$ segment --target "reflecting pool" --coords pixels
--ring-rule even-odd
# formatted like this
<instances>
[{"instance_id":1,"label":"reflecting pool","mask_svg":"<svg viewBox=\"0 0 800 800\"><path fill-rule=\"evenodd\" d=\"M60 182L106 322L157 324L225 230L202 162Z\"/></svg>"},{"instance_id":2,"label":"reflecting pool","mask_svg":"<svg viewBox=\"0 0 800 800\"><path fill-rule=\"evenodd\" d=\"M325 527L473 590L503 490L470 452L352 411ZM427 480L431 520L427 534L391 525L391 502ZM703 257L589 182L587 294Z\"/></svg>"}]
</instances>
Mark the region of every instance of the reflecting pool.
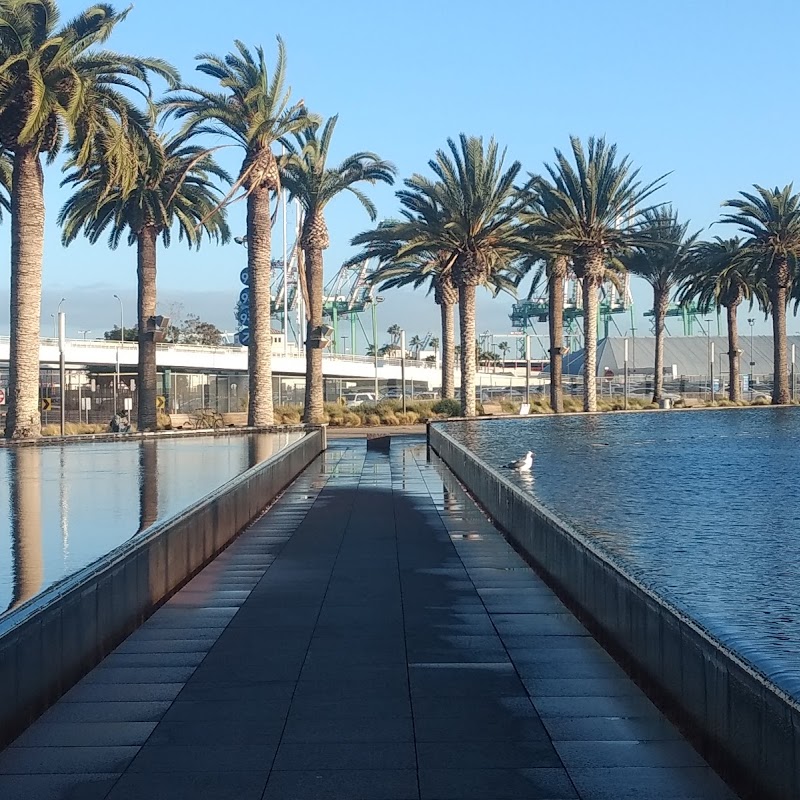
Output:
<instances>
[{"instance_id":1,"label":"reflecting pool","mask_svg":"<svg viewBox=\"0 0 800 800\"><path fill-rule=\"evenodd\" d=\"M800 448L800 408L761 408L687 412L583 415L443 424L445 429L495 468L532 450L536 453L531 475L508 472L510 478L534 494L540 502L588 536L641 581L683 610L790 694L800 698L800 496L797 467Z\"/></svg>"},{"instance_id":2,"label":"reflecting pool","mask_svg":"<svg viewBox=\"0 0 800 800\"><path fill-rule=\"evenodd\" d=\"M286 432L108 441L0 448L0 508L8 511L0 517L0 615L18 606L52 584L82 568L155 523L172 516L303 436L302 432Z\"/></svg>"}]
</instances>

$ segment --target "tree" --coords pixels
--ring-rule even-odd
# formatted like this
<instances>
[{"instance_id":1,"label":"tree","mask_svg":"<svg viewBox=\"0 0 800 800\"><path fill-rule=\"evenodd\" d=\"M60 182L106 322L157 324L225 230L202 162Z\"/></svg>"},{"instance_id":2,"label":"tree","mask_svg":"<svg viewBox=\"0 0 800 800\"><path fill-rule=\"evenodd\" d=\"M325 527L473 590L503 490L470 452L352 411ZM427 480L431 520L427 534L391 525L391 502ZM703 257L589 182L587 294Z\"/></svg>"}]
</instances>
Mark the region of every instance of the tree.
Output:
<instances>
[{"instance_id":1,"label":"tree","mask_svg":"<svg viewBox=\"0 0 800 800\"><path fill-rule=\"evenodd\" d=\"M424 236L424 221L405 209L406 221L385 220L375 230L361 233L353 239L352 244L365 245L365 249L355 259L378 258L380 267L371 277L371 284L383 290L409 285L416 289L426 284L440 310L442 334L441 393L442 398L452 398L454 394L454 374L455 356L453 348L455 339L454 309L458 301L458 292L452 281L451 264L452 260L446 252L416 252L409 256L399 257L399 253L417 237Z\"/></svg>"},{"instance_id":2,"label":"tree","mask_svg":"<svg viewBox=\"0 0 800 800\"><path fill-rule=\"evenodd\" d=\"M245 152L239 174L227 199L243 187L247 203L247 251L250 296L249 391L248 424L252 426L271 425L274 419L271 365L271 234L270 195L280 190L280 171L271 146L301 131L317 120L306 113L303 101L290 106L290 91L285 88L286 53L283 41L278 37L278 55L274 71L270 77L262 47L256 47L255 55L240 41L235 42L235 51L222 58L206 54L198 56L197 70L218 81L222 91L213 92L191 85L165 103L170 113L184 120L183 133L206 133L231 140Z\"/></svg>"},{"instance_id":3,"label":"tree","mask_svg":"<svg viewBox=\"0 0 800 800\"><path fill-rule=\"evenodd\" d=\"M417 335L414 335L411 339L409 343L409 347L411 351L413 359L418 359L421 350L423 345L423 339Z\"/></svg>"},{"instance_id":4,"label":"tree","mask_svg":"<svg viewBox=\"0 0 800 800\"><path fill-rule=\"evenodd\" d=\"M475 359L472 344L475 338L475 288L479 285L496 285L504 273L513 273L516 262L523 255L525 242L517 233L517 215L521 202L512 184L521 167L518 161L503 172L504 153L500 153L494 140L490 140L485 150L483 139L461 134L458 144L448 139L448 152L440 149L428 164L436 177L435 182L416 174L404 182L406 188L396 193L402 204L403 221L386 223L383 229L355 237L353 244L373 242L399 264L417 266L423 276L432 272L445 276L458 293L460 311L462 402L465 416L475 416ZM443 339L446 334L443 312ZM398 245L392 251L391 241ZM508 286L516 285L503 279ZM445 387L443 365L443 392Z\"/></svg>"},{"instance_id":5,"label":"tree","mask_svg":"<svg viewBox=\"0 0 800 800\"><path fill-rule=\"evenodd\" d=\"M46 153L49 164L55 159L67 134L75 147L75 163L86 164L90 159L96 134L109 127L110 121L122 121L146 137L147 120L119 88L128 88L149 96L148 73L159 74L172 84L177 81L177 72L162 60L132 58L107 50L91 49L105 42L128 12L118 13L104 3L91 7L62 26L55 0L3 0L0 39L0 146L12 155L13 169L11 208L11 290L9 392L5 434L8 438L39 436L41 427L39 411L39 339L41 304L41 283L45 217L41 155ZM124 172L125 158L113 161Z\"/></svg>"},{"instance_id":6,"label":"tree","mask_svg":"<svg viewBox=\"0 0 800 800\"><path fill-rule=\"evenodd\" d=\"M525 241L519 234L518 215L522 202L513 184L522 166L517 160L504 170L505 151L501 152L492 138L485 147L482 137L468 137L462 133L458 143L448 139L448 152L440 149L429 165L439 180L433 185L421 176L415 175L407 182L408 190L432 198L439 212L441 249L453 255L452 278L459 291L461 354L461 389L463 413L466 417L476 415L475 380L475 361L471 354L476 329L475 310L475 288L489 283L491 275L513 268L524 252Z\"/></svg>"},{"instance_id":7,"label":"tree","mask_svg":"<svg viewBox=\"0 0 800 800\"><path fill-rule=\"evenodd\" d=\"M505 362L510 347L507 341L502 341L497 346L500 351L502 355L502 360Z\"/></svg>"},{"instance_id":8,"label":"tree","mask_svg":"<svg viewBox=\"0 0 800 800\"><path fill-rule=\"evenodd\" d=\"M671 292L685 273L693 255L692 248L697 238L698 232L687 237L688 223L679 223L677 214L671 205L643 211L640 232L647 240L621 256L621 262L629 272L642 278L649 283L653 291L653 306L655 330L655 352L653 402L657 403L662 399L664 370L664 338L665 324Z\"/></svg>"},{"instance_id":9,"label":"tree","mask_svg":"<svg viewBox=\"0 0 800 800\"><path fill-rule=\"evenodd\" d=\"M679 301L683 306L694 301L700 313L705 314L712 308L726 308L728 343L729 375L729 399L735 402L741 399L739 350L737 316L738 306L745 300L749 300L751 307L755 299L765 309L769 305L764 284L755 278L752 261L743 257L742 242L738 236L727 240L715 236L712 241L696 243L692 250L691 259L683 276L679 293Z\"/></svg>"},{"instance_id":10,"label":"tree","mask_svg":"<svg viewBox=\"0 0 800 800\"><path fill-rule=\"evenodd\" d=\"M224 212L219 205L220 194L211 179L230 180L226 172L216 165L209 151L189 143L183 135L168 137L156 133L153 128L148 147L136 147L135 140L130 151L137 160L137 176L133 188L128 189L120 183L114 170L107 167L112 158L107 147L125 148L106 134L105 139L96 143L93 158L87 165L76 168L62 182L75 190L58 215L63 228L62 241L68 246L82 231L93 244L108 229L108 245L115 250L126 233L128 244L137 246L138 330L139 357L137 385L139 389L137 426L140 431L156 430L157 411L156 336L151 323L156 314L156 281L157 243L160 236L164 247L170 246L173 228L177 227L180 240L185 240L189 248L199 248L203 235L224 244L230 238ZM121 126L114 134L121 139L128 138L128 132Z\"/></svg>"},{"instance_id":11,"label":"tree","mask_svg":"<svg viewBox=\"0 0 800 800\"><path fill-rule=\"evenodd\" d=\"M183 344L190 344L208 346L220 346L222 343L222 332L213 324L202 320L196 315L192 314L188 314L186 318L181 324L179 332L179 341Z\"/></svg>"},{"instance_id":12,"label":"tree","mask_svg":"<svg viewBox=\"0 0 800 800\"><path fill-rule=\"evenodd\" d=\"M399 325L393 323L386 332L390 335L392 345L399 346L402 330Z\"/></svg>"},{"instance_id":13,"label":"tree","mask_svg":"<svg viewBox=\"0 0 800 800\"><path fill-rule=\"evenodd\" d=\"M617 160L617 145L608 145L604 138L589 137L586 152L579 138L573 136L570 140L575 166L556 148L556 165L545 165L549 178L538 179L536 188L546 213L533 213L531 221L545 250L553 255L572 258L575 274L582 284L584 321L584 411L597 411L596 363L598 293L609 259L639 244L647 244L647 239L641 233L641 220L636 216L648 210L639 208L653 193L663 186L664 176L643 186L637 179L640 170L633 169L627 156Z\"/></svg>"},{"instance_id":14,"label":"tree","mask_svg":"<svg viewBox=\"0 0 800 800\"><path fill-rule=\"evenodd\" d=\"M735 209L733 213L723 215L722 222L738 225L740 230L750 237L743 243L743 254L754 267L756 278L764 282L773 323L774 373L772 404L786 404L790 400L787 356L786 309L790 295L797 287L798 258L800 254L800 195L792 193L792 183L781 189L777 187L771 190L754 184L755 194L740 192L741 197L725 201L724 207Z\"/></svg>"},{"instance_id":15,"label":"tree","mask_svg":"<svg viewBox=\"0 0 800 800\"><path fill-rule=\"evenodd\" d=\"M105 340L112 341L119 341L123 339L126 342L133 342L137 340L138 336L138 327L124 328L124 336L122 336L123 330L119 326L115 325L110 331L105 331L103 335Z\"/></svg>"},{"instance_id":16,"label":"tree","mask_svg":"<svg viewBox=\"0 0 800 800\"><path fill-rule=\"evenodd\" d=\"M394 183L395 167L372 152L358 152L345 158L338 166L328 167L329 148L338 117L334 116L327 121L320 132L318 125L312 125L297 135L298 151L281 160L281 180L291 196L299 201L304 213L300 242L304 252L305 284L307 295L308 332L306 338L306 374L304 419L305 423L319 423L323 420L324 406L322 366L322 349L319 336L313 334L323 325L323 251L329 247L329 236L325 218L325 210L329 202L342 193L349 192L357 198L373 221L377 215L375 205L356 185L363 182L374 184L378 182Z\"/></svg>"}]
</instances>

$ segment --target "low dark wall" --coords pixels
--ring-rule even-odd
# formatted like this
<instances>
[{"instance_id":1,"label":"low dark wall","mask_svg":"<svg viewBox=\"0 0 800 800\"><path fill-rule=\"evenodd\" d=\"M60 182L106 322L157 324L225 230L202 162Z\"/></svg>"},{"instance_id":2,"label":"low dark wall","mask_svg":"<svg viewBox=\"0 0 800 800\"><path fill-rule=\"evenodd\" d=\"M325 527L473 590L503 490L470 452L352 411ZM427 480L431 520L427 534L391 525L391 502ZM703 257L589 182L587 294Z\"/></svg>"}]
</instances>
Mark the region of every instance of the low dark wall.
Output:
<instances>
[{"instance_id":1,"label":"low dark wall","mask_svg":"<svg viewBox=\"0 0 800 800\"><path fill-rule=\"evenodd\" d=\"M428 426L428 443L499 525L589 623L602 642L625 657L633 671L654 694L675 709L677 718L688 726L706 754L747 795L760 798L800 798L800 705L713 638L709 633L613 563L589 541L543 508L532 496L518 488L435 425Z\"/></svg>"},{"instance_id":2,"label":"low dark wall","mask_svg":"<svg viewBox=\"0 0 800 800\"><path fill-rule=\"evenodd\" d=\"M325 428L311 430L306 436L223 486L196 505L131 540L5 617L0 623L0 747L5 746L130 633L166 599L213 558L325 449Z\"/></svg>"}]
</instances>

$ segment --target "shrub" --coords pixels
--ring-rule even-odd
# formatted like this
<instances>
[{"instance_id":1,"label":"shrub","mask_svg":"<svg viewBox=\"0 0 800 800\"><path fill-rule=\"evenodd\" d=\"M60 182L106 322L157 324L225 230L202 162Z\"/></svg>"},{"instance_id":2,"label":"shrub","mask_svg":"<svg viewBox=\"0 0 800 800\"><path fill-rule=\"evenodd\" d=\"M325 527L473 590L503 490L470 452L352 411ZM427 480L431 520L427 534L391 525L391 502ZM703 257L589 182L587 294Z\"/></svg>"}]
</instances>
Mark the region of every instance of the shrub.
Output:
<instances>
[{"instance_id":1,"label":"shrub","mask_svg":"<svg viewBox=\"0 0 800 800\"><path fill-rule=\"evenodd\" d=\"M419 417L416 412L407 410L406 412L400 412L397 416L398 423L402 425L412 425L418 423Z\"/></svg>"},{"instance_id":2,"label":"shrub","mask_svg":"<svg viewBox=\"0 0 800 800\"><path fill-rule=\"evenodd\" d=\"M376 413L371 413L366 415L364 419L364 423L369 426L381 426L381 417Z\"/></svg>"},{"instance_id":3,"label":"shrub","mask_svg":"<svg viewBox=\"0 0 800 800\"><path fill-rule=\"evenodd\" d=\"M435 402L432 404L431 409L436 414L447 417L456 417L461 416L461 402L453 398L446 398Z\"/></svg>"},{"instance_id":4,"label":"shrub","mask_svg":"<svg viewBox=\"0 0 800 800\"><path fill-rule=\"evenodd\" d=\"M342 425L349 427L358 427L362 425L362 418L358 414L351 411L346 411L343 416L342 421Z\"/></svg>"}]
</instances>

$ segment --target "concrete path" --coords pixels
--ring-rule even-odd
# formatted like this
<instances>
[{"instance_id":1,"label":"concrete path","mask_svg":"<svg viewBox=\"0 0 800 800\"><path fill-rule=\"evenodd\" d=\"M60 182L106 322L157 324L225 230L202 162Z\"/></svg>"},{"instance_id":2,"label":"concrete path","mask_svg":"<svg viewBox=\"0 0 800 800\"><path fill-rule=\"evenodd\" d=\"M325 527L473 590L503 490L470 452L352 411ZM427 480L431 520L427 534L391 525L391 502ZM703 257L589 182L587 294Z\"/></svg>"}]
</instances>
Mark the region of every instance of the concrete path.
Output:
<instances>
[{"instance_id":1,"label":"concrete path","mask_svg":"<svg viewBox=\"0 0 800 800\"><path fill-rule=\"evenodd\" d=\"M0 798L145 800L412 800L582 799L603 800L689 798L723 800L734 796L500 536L439 464L426 464L424 446L417 440L395 440L390 455L366 450L364 441L337 441L253 527L180 592L0 756Z\"/></svg>"}]
</instances>

